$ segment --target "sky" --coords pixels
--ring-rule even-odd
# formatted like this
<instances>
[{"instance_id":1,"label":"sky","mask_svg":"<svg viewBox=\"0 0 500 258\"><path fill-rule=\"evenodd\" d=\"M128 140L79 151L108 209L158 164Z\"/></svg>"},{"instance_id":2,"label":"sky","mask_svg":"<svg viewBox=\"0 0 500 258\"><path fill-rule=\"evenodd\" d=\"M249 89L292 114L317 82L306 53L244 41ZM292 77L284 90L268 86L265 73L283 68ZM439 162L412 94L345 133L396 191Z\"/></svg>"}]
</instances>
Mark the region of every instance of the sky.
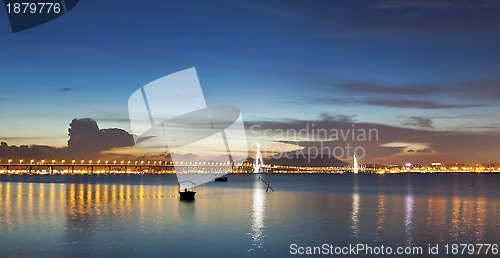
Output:
<instances>
[{"instance_id":1,"label":"sky","mask_svg":"<svg viewBox=\"0 0 500 258\"><path fill-rule=\"evenodd\" d=\"M282 137L277 129L301 129L313 124L324 129L377 129L379 136L378 140L350 142L365 149L364 163L429 163L433 161L473 163L500 162L500 115L498 111L500 96L500 1L389 0L367 1L116 1L82 1L68 13L48 23L13 34L5 11L0 12L0 140L10 145L46 145L61 148L67 146L69 125L74 118L92 118L101 128L120 128L132 134L128 116L128 99L133 92L150 82L169 74L195 67L208 105L223 104L236 106L240 109L247 128L258 124L258 130L251 132L251 143L262 142L264 152L272 154L274 149L285 151L316 146L323 142L331 147L346 145L349 141L332 141L321 139ZM266 129L274 130L265 138L255 137ZM125 150L112 149L118 154Z\"/></svg>"}]
</instances>

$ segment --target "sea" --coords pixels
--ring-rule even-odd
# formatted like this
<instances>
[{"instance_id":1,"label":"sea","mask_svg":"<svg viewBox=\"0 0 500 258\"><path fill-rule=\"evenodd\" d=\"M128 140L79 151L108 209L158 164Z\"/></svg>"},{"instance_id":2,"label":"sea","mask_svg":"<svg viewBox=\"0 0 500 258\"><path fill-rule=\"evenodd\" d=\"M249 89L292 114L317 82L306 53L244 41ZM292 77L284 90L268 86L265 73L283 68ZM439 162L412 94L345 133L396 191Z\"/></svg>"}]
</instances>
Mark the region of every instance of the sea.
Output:
<instances>
[{"instance_id":1,"label":"sea","mask_svg":"<svg viewBox=\"0 0 500 258\"><path fill-rule=\"evenodd\" d=\"M227 182L212 182L195 188L197 198L193 201L184 201L179 199L176 175L166 174L74 175L0 175L0 256L43 257L137 257L153 256L170 257L284 257L305 255L379 257L498 257L500 241L500 174L450 173L419 174L413 173L388 174L229 174Z\"/></svg>"}]
</instances>

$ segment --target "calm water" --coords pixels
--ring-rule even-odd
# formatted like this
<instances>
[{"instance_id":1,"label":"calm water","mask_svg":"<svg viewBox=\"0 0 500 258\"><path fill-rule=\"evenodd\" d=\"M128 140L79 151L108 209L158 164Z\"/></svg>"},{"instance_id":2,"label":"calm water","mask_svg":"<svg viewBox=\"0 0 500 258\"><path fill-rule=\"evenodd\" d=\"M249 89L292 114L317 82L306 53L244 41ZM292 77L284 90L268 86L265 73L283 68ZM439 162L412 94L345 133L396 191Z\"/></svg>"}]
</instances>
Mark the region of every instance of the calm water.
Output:
<instances>
[{"instance_id":1,"label":"calm water","mask_svg":"<svg viewBox=\"0 0 500 258\"><path fill-rule=\"evenodd\" d=\"M335 175L259 175L268 180L277 191L265 193L265 185L257 180L257 175L228 175L229 183L214 182L198 188L195 202L182 202L177 198L176 175L38 176L0 176L0 248L2 256L41 256L130 256L159 255L171 257L178 256L253 257L264 256L275 257L289 255L291 243L301 246L318 246L324 243L340 246L361 243L376 246L425 246L429 244L478 243L500 243L500 174L397 174L393 175L341 174Z\"/></svg>"}]
</instances>

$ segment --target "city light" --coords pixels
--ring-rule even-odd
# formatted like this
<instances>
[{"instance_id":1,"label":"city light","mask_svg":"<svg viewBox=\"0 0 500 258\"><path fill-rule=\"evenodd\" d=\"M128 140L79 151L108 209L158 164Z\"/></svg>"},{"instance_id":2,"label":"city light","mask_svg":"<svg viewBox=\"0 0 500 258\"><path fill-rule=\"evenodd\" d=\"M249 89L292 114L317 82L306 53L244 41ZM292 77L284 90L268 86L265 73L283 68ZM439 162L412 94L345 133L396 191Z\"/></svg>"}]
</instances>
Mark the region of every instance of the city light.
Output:
<instances>
[{"instance_id":1,"label":"city light","mask_svg":"<svg viewBox=\"0 0 500 258\"><path fill-rule=\"evenodd\" d=\"M137 166L139 161L119 161L113 160L112 163L107 159L105 162L89 160L87 164L82 158L80 165L75 165L76 159L71 160L71 166L65 165L66 161L63 158L59 164L54 158L48 164L44 158L38 162L34 159L30 159L29 163L25 164L24 159L19 159L17 163L12 163L13 159L8 159L4 165L9 167L9 169L0 171L0 173L37 173L42 174L65 173L76 173L80 174L93 173L175 173L174 164L178 167L193 166L200 166L199 171L204 171L203 166L211 167L224 166L230 166L229 162L184 161L180 162L146 161L140 161L141 165L148 164L148 166ZM393 164L388 166L377 164L360 164L360 173L388 174L399 173L479 173L500 172L500 163L479 164L469 165L457 163L451 164L444 164L440 162L433 162L427 165L423 165L407 163L402 166ZM317 173L353 173L352 167L334 167L294 166L272 165L267 164L262 166L266 170L262 173L304 173L308 174ZM232 171L229 173L252 173L255 165L251 163L237 163L231 166ZM120 163L120 167L112 167L118 163ZM85 166L85 168L74 168L79 166ZM34 168L29 166L37 164ZM154 163L154 167L150 166ZM106 165L109 163L113 165Z\"/></svg>"}]
</instances>

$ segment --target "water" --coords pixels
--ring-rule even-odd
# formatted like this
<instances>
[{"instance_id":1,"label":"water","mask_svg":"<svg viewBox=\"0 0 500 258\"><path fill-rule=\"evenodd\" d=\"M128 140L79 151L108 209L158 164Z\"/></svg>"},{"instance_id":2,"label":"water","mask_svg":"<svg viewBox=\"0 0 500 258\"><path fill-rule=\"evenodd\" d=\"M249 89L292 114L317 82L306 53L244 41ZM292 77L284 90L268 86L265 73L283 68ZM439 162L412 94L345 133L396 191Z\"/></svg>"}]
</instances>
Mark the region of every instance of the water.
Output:
<instances>
[{"instance_id":1,"label":"water","mask_svg":"<svg viewBox=\"0 0 500 258\"><path fill-rule=\"evenodd\" d=\"M265 185L257 179L258 175L228 175L228 183L214 182L198 188L195 202L178 201L176 175L168 175L18 176L0 176L0 248L2 256L135 256L238 257L277 257L289 255L291 243L300 246L320 246L325 243L337 246L362 243L374 246L423 246L425 256L429 244L440 245L440 254L433 257L444 256L444 245L457 243L484 244L500 244L500 174L408 174L374 175L370 174L294 175L265 174L261 176L275 188L275 192L265 192Z\"/></svg>"}]
</instances>

